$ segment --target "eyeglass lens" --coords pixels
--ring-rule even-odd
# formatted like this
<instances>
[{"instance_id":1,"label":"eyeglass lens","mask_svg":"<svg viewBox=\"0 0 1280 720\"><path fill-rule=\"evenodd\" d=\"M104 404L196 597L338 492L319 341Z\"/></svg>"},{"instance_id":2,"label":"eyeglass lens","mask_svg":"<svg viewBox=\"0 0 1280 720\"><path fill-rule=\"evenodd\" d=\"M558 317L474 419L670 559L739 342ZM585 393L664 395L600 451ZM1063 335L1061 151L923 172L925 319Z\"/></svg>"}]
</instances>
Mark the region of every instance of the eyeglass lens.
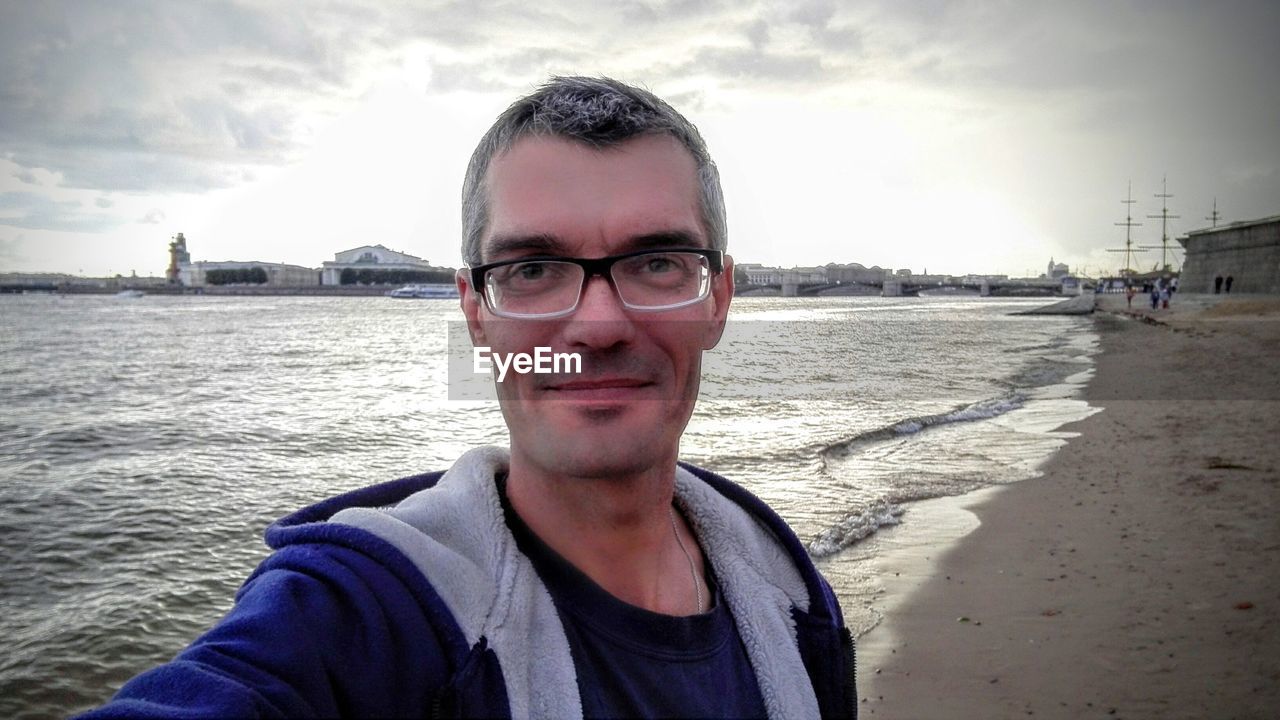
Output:
<instances>
[{"instance_id":1,"label":"eyeglass lens","mask_svg":"<svg viewBox=\"0 0 1280 720\"><path fill-rule=\"evenodd\" d=\"M655 252L618 259L611 267L610 276L624 304L633 309L664 309L676 307L702 299L710 288L710 271L707 258L695 253L673 252ZM558 314L570 311L576 306L584 283L584 267L573 263L553 260L531 260L497 267L487 272L485 278L486 293L492 307L503 314L531 316Z\"/></svg>"}]
</instances>

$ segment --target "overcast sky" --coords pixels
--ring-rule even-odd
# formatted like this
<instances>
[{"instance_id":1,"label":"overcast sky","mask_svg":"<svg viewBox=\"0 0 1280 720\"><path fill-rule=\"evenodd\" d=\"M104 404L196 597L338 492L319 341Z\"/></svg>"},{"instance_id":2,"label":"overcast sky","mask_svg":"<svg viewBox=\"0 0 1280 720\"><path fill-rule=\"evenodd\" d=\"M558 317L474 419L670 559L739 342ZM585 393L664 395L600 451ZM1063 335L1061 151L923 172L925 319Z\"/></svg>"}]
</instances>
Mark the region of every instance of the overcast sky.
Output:
<instances>
[{"instance_id":1,"label":"overcast sky","mask_svg":"<svg viewBox=\"0 0 1280 720\"><path fill-rule=\"evenodd\" d=\"M378 243L446 266L460 263L458 201L465 160L488 124L506 105L553 74L603 74L646 86L669 100L701 128L721 169L729 210L730 251L740 262L797 265L849 262L933 272L1042 273L1050 257L1090 273L1116 270L1121 257L1103 250L1124 245L1124 197L1132 181L1135 242L1160 244L1161 179L1167 176L1170 238L1206 225L1215 198L1224 223L1280 214L1280 2L1252 2L721 2L690 0L349 3L345 2L0 2L0 271L163 274L170 235L183 231L195 260L269 260L315 267L343 249ZM1140 256L1147 269L1159 260L1159 251Z\"/></svg>"}]
</instances>

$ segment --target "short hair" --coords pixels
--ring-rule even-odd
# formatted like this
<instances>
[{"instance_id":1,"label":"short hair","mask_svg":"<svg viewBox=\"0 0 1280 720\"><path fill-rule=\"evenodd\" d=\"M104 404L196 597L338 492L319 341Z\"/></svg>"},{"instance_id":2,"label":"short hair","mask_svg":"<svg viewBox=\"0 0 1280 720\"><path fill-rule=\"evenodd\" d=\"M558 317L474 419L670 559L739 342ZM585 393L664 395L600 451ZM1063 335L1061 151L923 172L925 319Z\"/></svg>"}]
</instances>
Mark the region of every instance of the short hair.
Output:
<instances>
[{"instance_id":1,"label":"short hair","mask_svg":"<svg viewBox=\"0 0 1280 720\"><path fill-rule=\"evenodd\" d=\"M702 221L712 249L725 250L727 246L727 221L718 171L697 128L667 103L650 92L609 78L569 77L557 76L507 108L483 136L470 159L462 189L462 258L468 264L474 266L483 263L480 244L489 221L489 203L486 181L490 161L526 136L559 137L600 149L613 147L640 136L666 134L678 140L693 155L697 171Z\"/></svg>"}]
</instances>

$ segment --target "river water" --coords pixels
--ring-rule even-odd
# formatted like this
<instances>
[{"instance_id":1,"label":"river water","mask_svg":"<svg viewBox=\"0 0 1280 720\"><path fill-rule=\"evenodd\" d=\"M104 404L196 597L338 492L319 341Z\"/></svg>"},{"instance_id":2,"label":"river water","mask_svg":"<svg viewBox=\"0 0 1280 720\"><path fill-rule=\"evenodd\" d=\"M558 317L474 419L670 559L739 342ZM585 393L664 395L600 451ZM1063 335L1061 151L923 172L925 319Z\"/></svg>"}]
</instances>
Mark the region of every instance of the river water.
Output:
<instances>
[{"instance_id":1,"label":"river water","mask_svg":"<svg viewBox=\"0 0 1280 720\"><path fill-rule=\"evenodd\" d=\"M454 301L371 298L0 296L0 712L2 717L56 717L103 702L128 677L169 658L229 609L236 588L266 553L260 534L271 521L300 507L359 486L448 466L465 448L507 440L497 404L453 399L447 390L449 331L462 318ZM682 443L683 458L732 478L769 502L792 524L838 592L851 625L863 632L879 621L874 544L857 542L887 524L911 521L910 502L1024 479L1066 439L1056 428L1090 412L1074 392L1088 377L1097 343L1089 319L1010 315L1045 301L956 297L950 298L738 298L723 343L704 359L703 394Z\"/></svg>"}]
</instances>

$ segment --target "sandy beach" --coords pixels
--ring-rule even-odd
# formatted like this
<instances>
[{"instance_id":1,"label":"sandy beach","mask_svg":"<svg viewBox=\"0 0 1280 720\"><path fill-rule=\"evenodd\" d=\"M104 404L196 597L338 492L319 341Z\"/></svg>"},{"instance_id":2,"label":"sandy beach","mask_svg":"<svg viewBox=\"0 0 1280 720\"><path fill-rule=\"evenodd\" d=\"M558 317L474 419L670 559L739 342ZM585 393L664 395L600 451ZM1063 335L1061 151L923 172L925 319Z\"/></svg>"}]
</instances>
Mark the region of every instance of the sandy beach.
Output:
<instances>
[{"instance_id":1,"label":"sandy beach","mask_svg":"<svg viewBox=\"0 0 1280 720\"><path fill-rule=\"evenodd\" d=\"M859 640L860 713L867 718L1272 718L1280 716L1280 368L1280 298L1175 295L1172 309L1152 312L1139 295L1129 315L1123 297L1105 296L1094 316L1102 347L1085 398L1101 411L1062 430L1078 434L1044 466L1041 477L967 496L919 504L907 511L915 516L877 540L886 551L881 566L887 592L885 620Z\"/></svg>"}]
</instances>

